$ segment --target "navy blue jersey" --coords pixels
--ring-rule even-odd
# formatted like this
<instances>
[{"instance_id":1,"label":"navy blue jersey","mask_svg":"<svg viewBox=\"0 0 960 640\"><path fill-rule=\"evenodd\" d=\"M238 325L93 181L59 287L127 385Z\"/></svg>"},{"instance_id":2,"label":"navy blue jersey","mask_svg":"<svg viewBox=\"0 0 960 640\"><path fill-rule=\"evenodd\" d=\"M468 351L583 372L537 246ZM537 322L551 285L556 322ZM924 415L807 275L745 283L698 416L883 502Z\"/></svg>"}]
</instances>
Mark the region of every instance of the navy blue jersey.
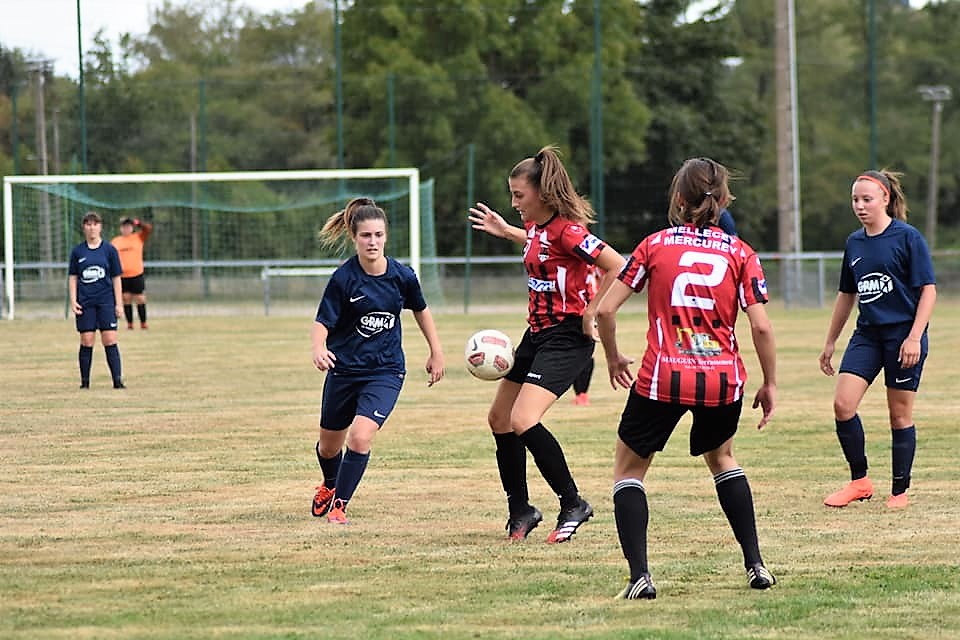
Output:
<instances>
[{"instance_id":1,"label":"navy blue jersey","mask_svg":"<svg viewBox=\"0 0 960 640\"><path fill-rule=\"evenodd\" d=\"M731 236L737 236L735 221L728 209L725 208L721 210L717 225L726 233Z\"/></svg>"},{"instance_id":2,"label":"navy blue jersey","mask_svg":"<svg viewBox=\"0 0 960 640\"><path fill-rule=\"evenodd\" d=\"M862 227L847 238L841 270L839 288L840 292L857 294L859 311L857 326L869 327L910 322L914 320L922 286L936 283L931 256L924 238L913 226L894 218L883 232L875 236L868 236Z\"/></svg>"},{"instance_id":3,"label":"navy blue jersey","mask_svg":"<svg viewBox=\"0 0 960 640\"><path fill-rule=\"evenodd\" d=\"M70 254L68 275L77 276L77 302L83 307L90 305L114 305L118 302L114 298L113 278L121 275L122 270L117 249L107 242L103 242L96 248L92 250L85 241L74 247Z\"/></svg>"},{"instance_id":4,"label":"navy blue jersey","mask_svg":"<svg viewBox=\"0 0 960 640\"><path fill-rule=\"evenodd\" d=\"M336 270L325 288L315 320L328 328L327 347L337 358L335 368L336 373L355 373L377 371L405 373L405 363L401 340L400 312L406 308L416 312L424 310L427 305L414 270L387 256L387 268L384 274L373 277L364 271L357 256L353 256Z\"/></svg>"}]
</instances>

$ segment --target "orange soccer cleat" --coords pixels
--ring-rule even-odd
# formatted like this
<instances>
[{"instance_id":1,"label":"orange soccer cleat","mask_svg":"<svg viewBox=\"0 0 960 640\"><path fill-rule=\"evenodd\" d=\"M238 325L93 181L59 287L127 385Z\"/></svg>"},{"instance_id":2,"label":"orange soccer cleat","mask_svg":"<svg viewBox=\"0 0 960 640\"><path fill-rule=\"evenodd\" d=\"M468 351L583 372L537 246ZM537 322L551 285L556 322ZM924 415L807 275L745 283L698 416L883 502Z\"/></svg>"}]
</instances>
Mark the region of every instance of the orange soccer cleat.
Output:
<instances>
[{"instance_id":1,"label":"orange soccer cleat","mask_svg":"<svg viewBox=\"0 0 960 640\"><path fill-rule=\"evenodd\" d=\"M892 495L887 499L886 506L889 509L899 509L904 508L908 506L908 498L906 493L900 493L902 494Z\"/></svg>"},{"instance_id":2,"label":"orange soccer cleat","mask_svg":"<svg viewBox=\"0 0 960 640\"><path fill-rule=\"evenodd\" d=\"M861 501L871 499L874 493L872 482L866 477L852 481L838 491L828 496L824 501L824 505L834 507L844 507L854 501Z\"/></svg>"}]
</instances>

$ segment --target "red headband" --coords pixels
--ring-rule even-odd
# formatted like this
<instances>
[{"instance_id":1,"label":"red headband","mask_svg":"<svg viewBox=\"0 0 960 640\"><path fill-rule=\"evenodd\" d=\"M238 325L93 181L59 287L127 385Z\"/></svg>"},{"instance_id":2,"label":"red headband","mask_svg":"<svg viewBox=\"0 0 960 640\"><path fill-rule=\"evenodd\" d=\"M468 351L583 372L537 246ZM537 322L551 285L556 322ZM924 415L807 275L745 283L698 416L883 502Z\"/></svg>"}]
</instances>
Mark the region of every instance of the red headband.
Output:
<instances>
[{"instance_id":1,"label":"red headband","mask_svg":"<svg viewBox=\"0 0 960 640\"><path fill-rule=\"evenodd\" d=\"M889 199L890 193L888 187L879 179L869 175L864 174L859 176L856 181L863 180L868 180L880 186Z\"/></svg>"}]
</instances>

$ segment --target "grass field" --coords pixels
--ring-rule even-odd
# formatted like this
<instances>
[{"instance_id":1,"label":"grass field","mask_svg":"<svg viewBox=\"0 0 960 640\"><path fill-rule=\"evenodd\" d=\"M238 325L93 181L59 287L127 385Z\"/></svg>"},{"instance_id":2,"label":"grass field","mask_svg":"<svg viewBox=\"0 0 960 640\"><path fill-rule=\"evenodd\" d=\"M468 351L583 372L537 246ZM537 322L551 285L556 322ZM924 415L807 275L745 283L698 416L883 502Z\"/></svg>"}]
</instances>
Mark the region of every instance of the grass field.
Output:
<instances>
[{"instance_id":1,"label":"grass field","mask_svg":"<svg viewBox=\"0 0 960 640\"><path fill-rule=\"evenodd\" d=\"M651 569L660 594L654 602L615 601L627 575L612 514L611 467L616 424L626 396L609 388L601 352L588 407L573 407L567 394L544 420L563 444L576 480L598 514L566 545L544 545L558 503L529 462L530 494L547 519L523 544L504 539L505 506L485 416L495 385L470 379L461 364L464 339L477 328L495 327L519 339L524 313L437 316L448 359L448 376L430 390L421 369L426 350L411 316L404 316L410 374L395 414L375 441L370 467L350 507L351 525L342 528L309 516L309 504L320 474L313 454L322 376L310 366L309 317L152 318L150 332L123 332L120 343L128 390L112 390L101 346L95 349L93 389L80 392L76 372L77 337L71 320L0 321L0 638L35 638L953 638L960 637L960 485L956 397L960 368L960 303L940 302L931 329L932 347L916 409L919 443L909 509L888 513L890 441L882 389L871 390L862 409L877 497L842 510L827 510L821 499L849 478L832 426L832 380L820 374L816 364L830 310L771 310L779 341L779 406L772 425L758 433L755 412L746 409L735 449L752 485L764 558L781 583L766 593L747 589L738 548L716 501L712 480L701 460L688 457L686 420L648 474ZM638 298L620 319L624 348L639 357L646 323ZM747 353L751 398L760 375L753 352Z\"/></svg>"}]
</instances>

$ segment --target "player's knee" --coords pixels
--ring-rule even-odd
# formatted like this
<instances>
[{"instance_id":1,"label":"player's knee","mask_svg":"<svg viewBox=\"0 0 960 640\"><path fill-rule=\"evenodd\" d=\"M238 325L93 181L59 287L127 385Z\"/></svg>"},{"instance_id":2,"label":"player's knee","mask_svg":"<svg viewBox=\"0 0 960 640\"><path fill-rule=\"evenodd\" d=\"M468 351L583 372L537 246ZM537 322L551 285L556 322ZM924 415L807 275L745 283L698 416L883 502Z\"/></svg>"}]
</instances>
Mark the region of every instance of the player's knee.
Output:
<instances>
[{"instance_id":1,"label":"player's knee","mask_svg":"<svg viewBox=\"0 0 960 640\"><path fill-rule=\"evenodd\" d=\"M488 412L487 419L488 424L493 432L498 433L508 432L510 429L510 417L508 412L504 412L494 409L492 409Z\"/></svg>"},{"instance_id":2,"label":"player's knee","mask_svg":"<svg viewBox=\"0 0 960 640\"><path fill-rule=\"evenodd\" d=\"M857 408L857 404L849 399L842 397L837 397L834 399L833 406L834 414L836 419L842 421L849 420L856 414Z\"/></svg>"}]
</instances>

